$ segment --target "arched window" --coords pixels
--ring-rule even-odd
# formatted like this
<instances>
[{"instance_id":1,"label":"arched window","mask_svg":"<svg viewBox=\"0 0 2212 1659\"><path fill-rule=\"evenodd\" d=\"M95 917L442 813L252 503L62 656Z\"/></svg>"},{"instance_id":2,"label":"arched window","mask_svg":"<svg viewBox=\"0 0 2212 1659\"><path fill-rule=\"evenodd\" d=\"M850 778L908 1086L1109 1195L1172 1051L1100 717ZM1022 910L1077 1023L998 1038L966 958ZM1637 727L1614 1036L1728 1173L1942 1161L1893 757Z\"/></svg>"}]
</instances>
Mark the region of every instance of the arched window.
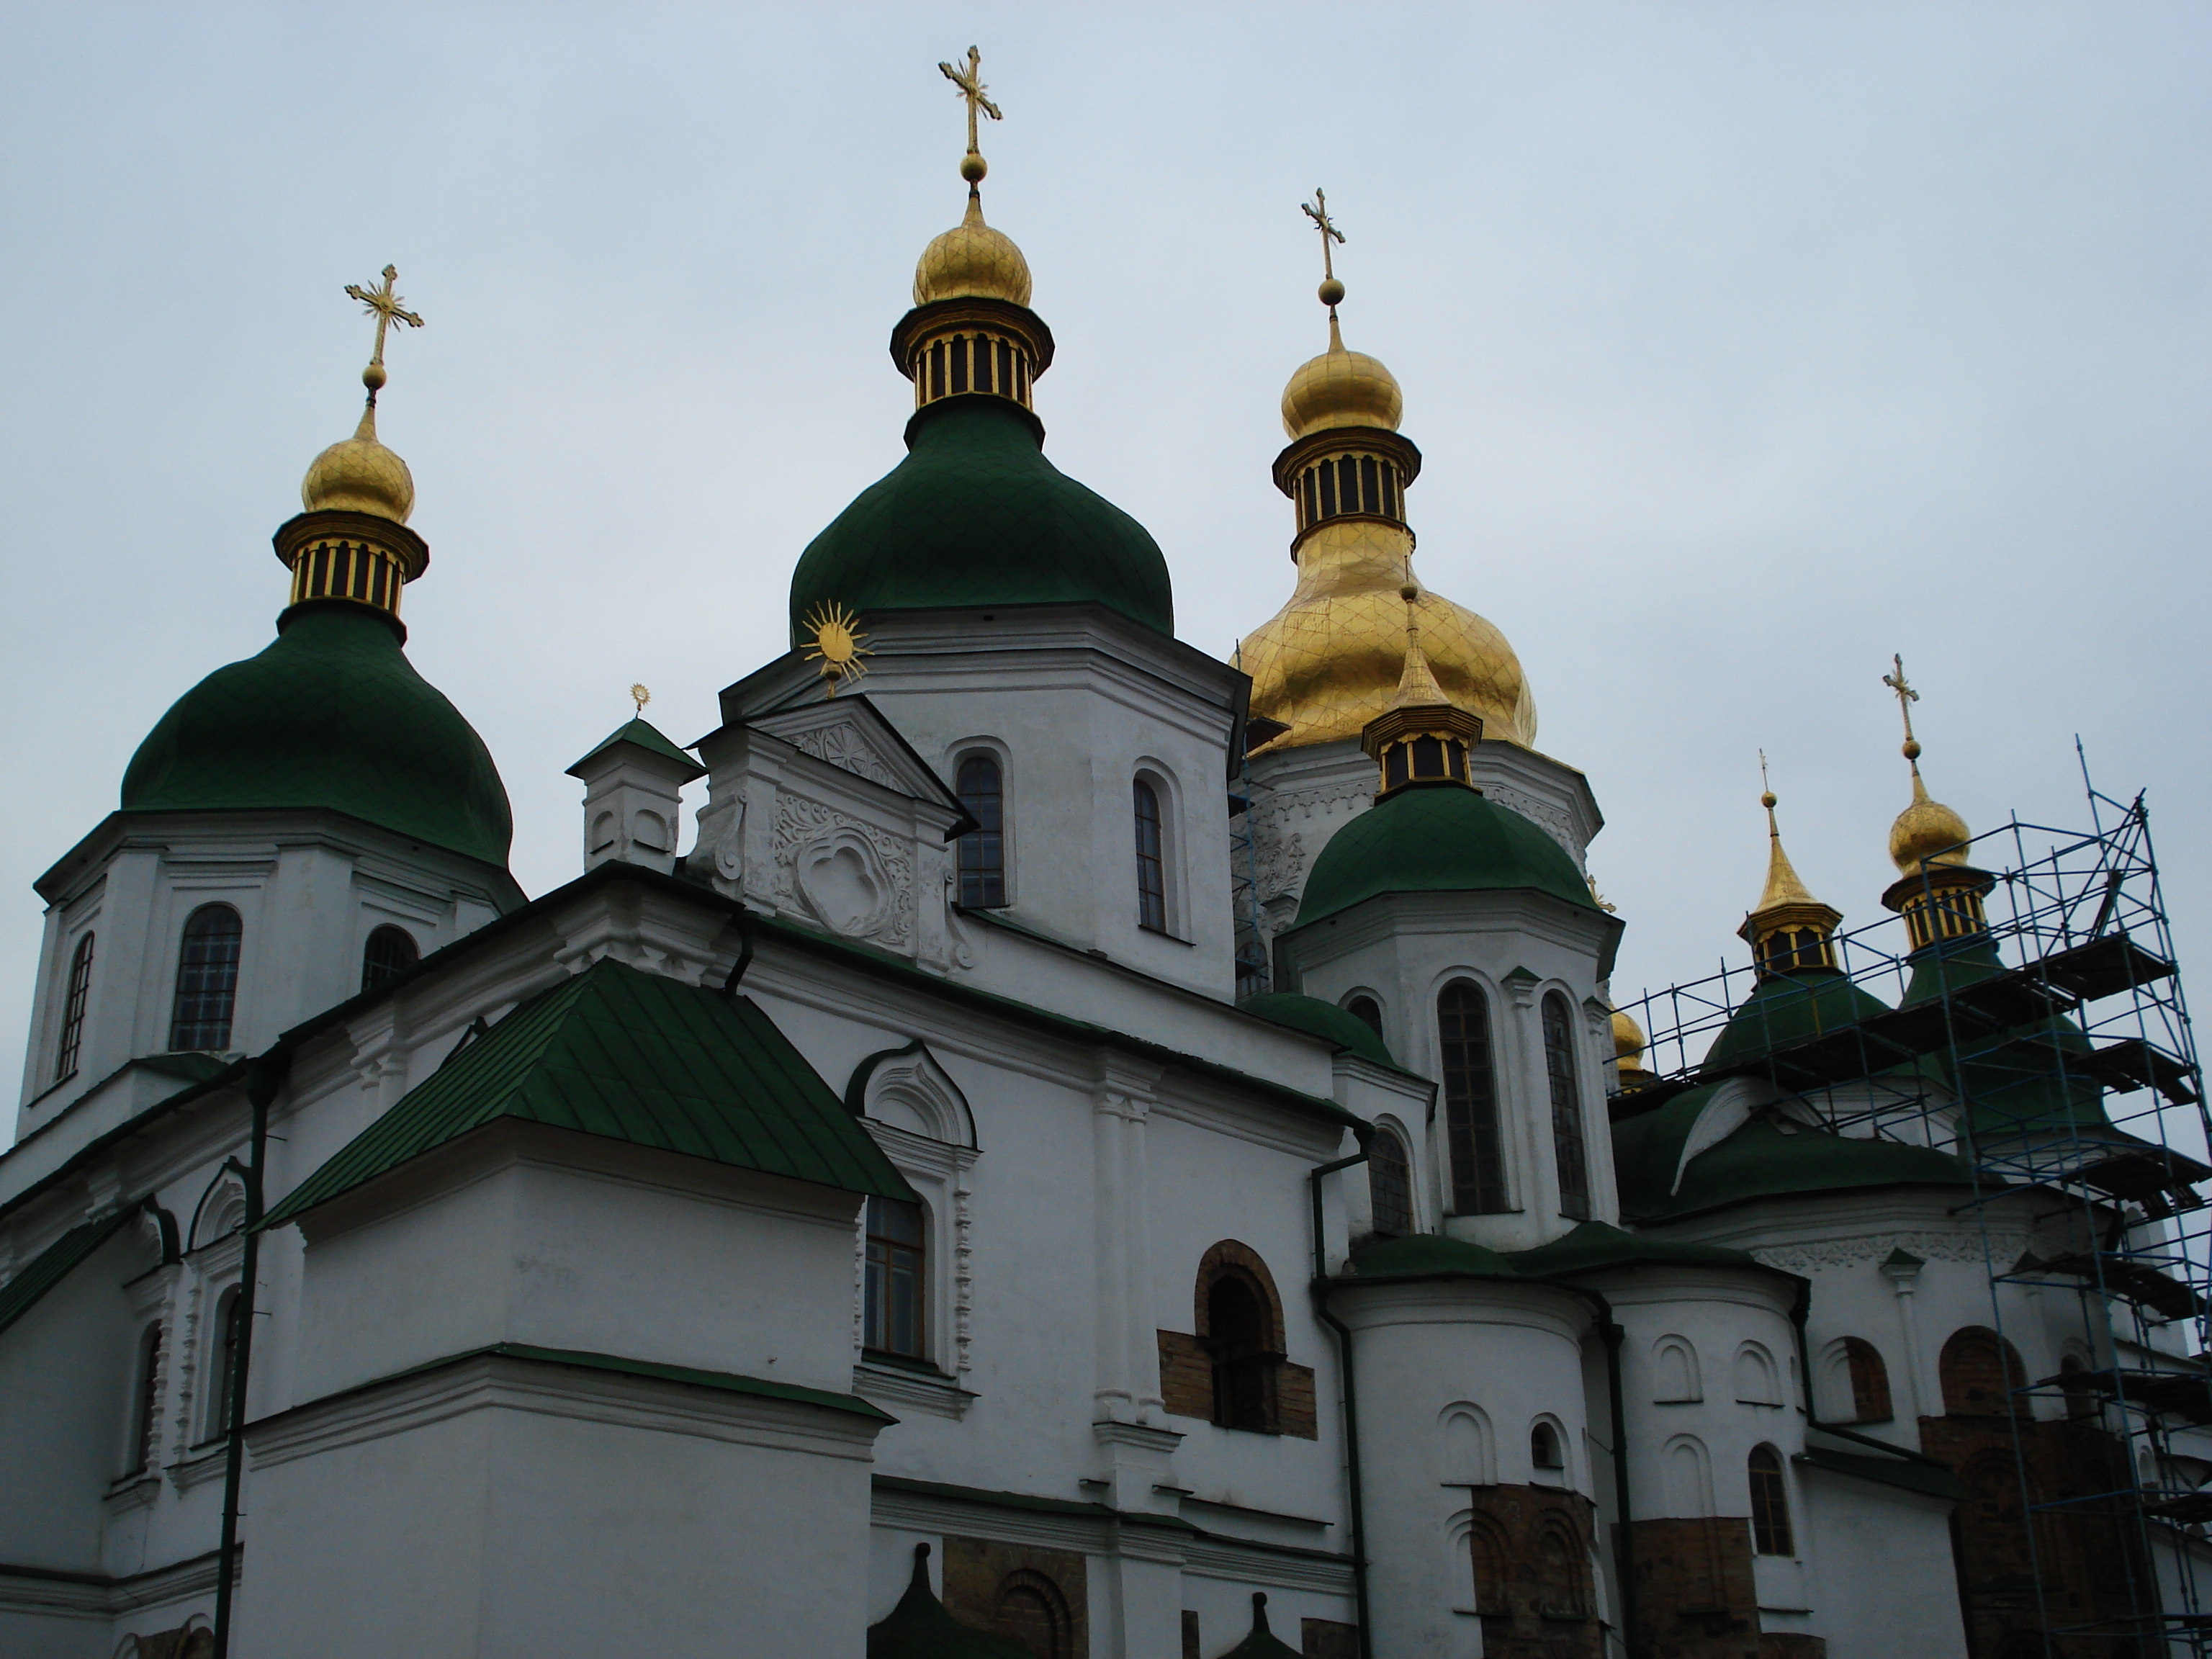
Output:
<instances>
[{"instance_id":1,"label":"arched window","mask_svg":"<svg viewBox=\"0 0 2212 1659\"><path fill-rule=\"evenodd\" d=\"M1589 1219L1590 1202L1587 1152L1571 1041L1571 1015L1565 998L1555 992L1546 994L1542 1006L1543 1041L1549 1091L1561 1215L1574 1219Z\"/></svg>"},{"instance_id":2,"label":"arched window","mask_svg":"<svg viewBox=\"0 0 2212 1659\"><path fill-rule=\"evenodd\" d=\"M1587 1552L1564 1518L1553 1515L1542 1522L1538 1540L1536 1568L1536 1598L1540 1613L1548 1619L1574 1620L1589 1616Z\"/></svg>"},{"instance_id":3,"label":"arched window","mask_svg":"<svg viewBox=\"0 0 2212 1659\"><path fill-rule=\"evenodd\" d=\"M415 938L398 926L387 924L374 928L368 936L364 951L362 989L366 992L399 976L417 964L421 957Z\"/></svg>"},{"instance_id":4,"label":"arched window","mask_svg":"<svg viewBox=\"0 0 2212 1659\"><path fill-rule=\"evenodd\" d=\"M1271 1352L1269 1313L1262 1291L1246 1273L1233 1270L1219 1273L1207 1289L1208 1338L1212 1362L1215 1424L1226 1428L1265 1431L1273 1428L1273 1398L1277 1356Z\"/></svg>"},{"instance_id":5,"label":"arched window","mask_svg":"<svg viewBox=\"0 0 2212 1659\"><path fill-rule=\"evenodd\" d=\"M1536 1471L1559 1473L1564 1470L1565 1462L1561 1441L1557 1428L1550 1423L1540 1420L1532 1425L1530 1439L1531 1463Z\"/></svg>"},{"instance_id":6,"label":"arched window","mask_svg":"<svg viewBox=\"0 0 2212 1659\"><path fill-rule=\"evenodd\" d=\"M957 846L959 904L969 908L994 908L1006 904L1004 849L1004 777L997 757L988 753L972 753L960 759L956 777L957 793L962 805L977 826L960 837Z\"/></svg>"},{"instance_id":7,"label":"arched window","mask_svg":"<svg viewBox=\"0 0 2212 1659\"><path fill-rule=\"evenodd\" d=\"M1877 1423L1889 1420L1893 1414L1885 1361L1871 1343L1852 1336L1843 1342L1854 1423Z\"/></svg>"},{"instance_id":8,"label":"arched window","mask_svg":"<svg viewBox=\"0 0 2212 1659\"><path fill-rule=\"evenodd\" d=\"M127 1474L146 1471L152 1468L158 1454L159 1389L163 1331L158 1321L146 1327L137 1346Z\"/></svg>"},{"instance_id":9,"label":"arched window","mask_svg":"<svg viewBox=\"0 0 2212 1659\"><path fill-rule=\"evenodd\" d=\"M1447 985L1437 999L1440 1057L1455 1213L1489 1213L1505 1210L1506 1200L1486 1000L1479 987L1463 979Z\"/></svg>"},{"instance_id":10,"label":"arched window","mask_svg":"<svg viewBox=\"0 0 2212 1659\"><path fill-rule=\"evenodd\" d=\"M918 1203L872 1196L867 1200L864 1293L863 1345L870 1350L910 1358L925 1358L925 1217Z\"/></svg>"},{"instance_id":11,"label":"arched window","mask_svg":"<svg viewBox=\"0 0 2212 1659\"><path fill-rule=\"evenodd\" d=\"M1018 1568L1001 1580L994 1596L990 1628L994 1634L1007 1637L1043 1659L1064 1659L1073 1651L1073 1619L1068 1600L1055 1579L1032 1568Z\"/></svg>"},{"instance_id":12,"label":"arched window","mask_svg":"<svg viewBox=\"0 0 2212 1659\"><path fill-rule=\"evenodd\" d=\"M1374 998L1363 994L1354 996L1344 1005L1345 1010L1368 1027L1379 1039L1382 1035L1382 1015L1379 1005Z\"/></svg>"},{"instance_id":13,"label":"arched window","mask_svg":"<svg viewBox=\"0 0 2212 1659\"><path fill-rule=\"evenodd\" d=\"M1164 827L1160 799L1154 784L1141 777L1133 781L1133 791L1139 926L1153 931L1166 932L1168 925L1165 878Z\"/></svg>"},{"instance_id":14,"label":"arched window","mask_svg":"<svg viewBox=\"0 0 2212 1659\"><path fill-rule=\"evenodd\" d=\"M1369 1169L1373 1231L1381 1237L1405 1237L1414 1231L1410 1162L1405 1146L1393 1131L1385 1127L1377 1130L1369 1146Z\"/></svg>"},{"instance_id":15,"label":"arched window","mask_svg":"<svg viewBox=\"0 0 2212 1659\"><path fill-rule=\"evenodd\" d=\"M1945 1412L1951 1415L1986 1416L2027 1415L2026 1397L2014 1393L2026 1385L2025 1371L2016 1351L1995 1331L1983 1327L1967 1327L1954 1333L1943 1346L1939 1360L1939 1375Z\"/></svg>"},{"instance_id":16,"label":"arched window","mask_svg":"<svg viewBox=\"0 0 2212 1659\"><path fill-rule=\"evenodd\" d=\"M73 1076L78 1068L82 1031L88 1000L89 980L94 960L94 934L89 931L80 937L72 954L66 986L54 1081L58 1082Z\"/></svg>"},{"instance_id":17,"label":"arched window","mask_svg":"<svg viewBox=\"0 0 2212 1659\"><path fill-rule=\"evenodd\" d=\"M1771 1446L1762 1444L1753 1449L1747 1461L1755 1553L1788 1557L1796 1554L1781 1458Z\"/></svg>"},{"instance_id":18,"label":"arched window","mask_svg":"<svg viewBox=\"0 0 2212 1659\"><path fill-rule=\"evenodd\" d=\"M216 1304L204 1419L206 1425L206 1438L213 1439L225 1434L231 1425L232 1394L234 1380L238 1340L240 1286L233 1285L222 1291Z\"/></svg>"},{"instance_id":19,"label":"arched window","mask_svg":"<svg viewBox=\"0 0 2212 1659\"><path fill-rule=\"evenodd\" d=\"M223 1050L230 1046L243 925L237 911L227 903L204 904L191 913L185 927L175 988L169 1047L173 1051Z\"/></svg>"}]
</instances>

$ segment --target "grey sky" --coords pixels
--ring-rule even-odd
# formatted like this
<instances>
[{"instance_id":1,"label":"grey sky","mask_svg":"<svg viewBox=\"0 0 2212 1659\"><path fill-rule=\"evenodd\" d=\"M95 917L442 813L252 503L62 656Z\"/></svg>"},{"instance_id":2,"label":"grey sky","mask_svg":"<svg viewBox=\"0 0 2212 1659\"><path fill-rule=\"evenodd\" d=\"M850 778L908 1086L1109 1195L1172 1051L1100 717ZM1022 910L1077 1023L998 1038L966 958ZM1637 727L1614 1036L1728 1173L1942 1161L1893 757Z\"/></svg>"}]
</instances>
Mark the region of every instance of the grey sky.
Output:
<instances>
[{"instance_id":1,"label":"grey sky","mask_svg":"<svg viewBox=\"0 0 2212 1659\"><path fill-rule=\"evenodd\" d=\"M976 41L1007 121L987 131L988 215L1025 248L1060 355L1037 393L1054 461L1139 517L1169 554L1182 637L1221 653L1288 595L1290 510L1268 482L1281 383L1324 340L1315 245L1296 204L1321 183L1345 226L1346 337L1394 368L1427 467L1409 498L1424 580L1502 626L1532 677L1546 750L1586 769L1608 818L1592 867L1628 924L1617 992L1711 971L1764 873L1755 749L1768 749L1797 868L1854 925L1878 915L1887 825L1907 793L1883 672L1900 649L1917 684L1929 786L1974 823L2081 818L2073 734L2112 793L2148 786L2184 949L2200 963L2212 918L2204 648L2210 12L2202 6L1671 4L1291 7L22 6L0 11L0 496L6 503L6 820L0 863L0 1033L19 1054L40 915L28 883L106 813L137 741L197 678L266 643L284 579L268 547L312 456L351 428L369 331L339 291L392 260L429 327L395 343L381 431L412 465L434 567L408 599L413 659L485 735L515 802L515 874L537 893L579 867L578 787L561 769L624 718L634 679L679 742L714 723L714 692L780 649L787 572L805 541L897 458L909 393L884 349L923 243L959 216L960 106L933 67Z\"/></svg>"}]
</instances>

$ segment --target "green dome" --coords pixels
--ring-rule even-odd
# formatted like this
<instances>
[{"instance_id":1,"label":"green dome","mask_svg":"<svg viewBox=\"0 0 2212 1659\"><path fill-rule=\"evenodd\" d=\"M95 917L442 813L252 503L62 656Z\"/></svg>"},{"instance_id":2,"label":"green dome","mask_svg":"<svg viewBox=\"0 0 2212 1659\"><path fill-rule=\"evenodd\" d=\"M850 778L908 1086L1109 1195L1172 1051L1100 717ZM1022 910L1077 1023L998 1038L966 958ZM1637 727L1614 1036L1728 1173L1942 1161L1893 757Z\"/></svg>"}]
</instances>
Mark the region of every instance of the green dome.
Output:
<instances>
[{"instance_id":1,"label":"green dome","mask_svg":"<svg viewBox=\"0 0 2212 1659\"><path fill-rule=\"evenodd\" d=\"M499 774L483 741L448 701L416 672L389 623L368 608L341 602L297 606L280 618L278 638L259 654L216 671L176 702L142 744L125 774L120 806L126 812L328 809L504 870L513 831L510 808Z\"/></svg>"},{"instance_id":2,"label":"green dome","mask_svg":"<svg viewBox=\"0 0 2212 1659\"><path fill-rule=\"evenodd\" d=\"M1705 1057L1702 1068L1709 1073L1759 1059L1771 1052L1887 1012L1887 1006L1834 969L1814 968L1762 977L1750 995L1735 1012Z\"/></svg>"},{"instance_id":3,"label":"green dome","mask_svg":"<svg viewBox=\"0 0 2212 1659\"><path fill-rule=\"evenodd\" d=\"M1587 910L1595 908L1586 883L1565 850L1537 825L1461 785L1406 785L1335 833L1316 859L1304 890L1297 924L1312 922L1382 894L1534 889Z\"/></svg>"},{"instance_id":4,"label":"green dome","mask_svg":"<svg viewBox=\"0 0 2212 1659\"><path fill-rule=\"evenodd\" d=\"M2075 1020L2052 1017L1991 1036L1965 1038L1957 1052L1941 1048L1920 1060L1927 1075L1969 1103L1971 1128L1988 1149L2016 1152L2020 1138L2081 1132L2094 1135L2116 1132L2103 1106L2104 1090L2085 1070L2073 1069L2074 1057L2087 1055L2094 1047ZM1913 953L1913 972L1902 1000L1904 1006L1922 1005L2008 971L1988 933L1940 942Z\"/></svg>"},{"instance_id":5,"label":"green dome","mask_svg":"<svg viewBox=\"0 0 2212 1659\"><path fill-rule=\"evenodd\" d=\"M1360 1018L1345 1010L1317 998L1293 993L1265 993L1243 999L1237 1006L1244 1011L1280 1025L1322 1038L1368 1060L1397 1068L1396 1064L1381 1037Z\"/></svg>"},{"instance_id":6,"label":"green dome","mask_svg":"<svg viewBox=\"0 0 2212 1659\"><path fill-rule=\"evenodd\" d=\"M1097 602L1162 634L1174 632L1171 586L1164 557L1149 533L1130 516L1058 471L1044 457L1032 416L1004 398L976 396L944 398L917 414L908 429L909 454L890 473L860 494L804 551L793 577L789 613L795 643L805 639L805 618L819 605L839 603L853 611Z\"/></svg>"}]
</instances>

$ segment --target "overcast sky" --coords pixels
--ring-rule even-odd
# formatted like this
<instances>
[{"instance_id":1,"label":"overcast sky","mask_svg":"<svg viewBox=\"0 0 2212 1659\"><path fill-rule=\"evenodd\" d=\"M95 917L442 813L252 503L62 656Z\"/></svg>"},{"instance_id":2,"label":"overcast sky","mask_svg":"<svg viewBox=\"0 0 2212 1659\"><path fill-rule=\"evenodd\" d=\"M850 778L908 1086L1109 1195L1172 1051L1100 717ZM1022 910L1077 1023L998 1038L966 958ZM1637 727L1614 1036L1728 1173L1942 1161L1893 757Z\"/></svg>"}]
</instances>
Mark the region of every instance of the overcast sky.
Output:
<instances>
[{"instance_id":1,"label":"overcast sky","mask_svg":"<svg viewBox=\"0 0 2212 1659\"><path fill-rule=\"evenodd\" d=\"M1426 583L1496 621L1519 650L1541 710L1540 748L1586 770L1608 820L1591 866L1627 924L1616 994L1713 971L1764 875L1756 750L1767 749L1796 867L1854 925L1879 915L1887 828L1908 792L1884 671L1901 651L1917 684L1929 784L1973 823L2083 821L2075 735L2110 793L2148 788L2185 958L2212 963L2205 646L2212 8L2132 3L1206 6L338 6L11 5L0 11L0 500L5 500L5 844L0 851L0 1046L20 1054L41 919L31 881L112 810L125 763L165 708L201 676L267 643L284 584L268 544L313 454L352 428L369 330L340 290L392 261L428 328L394 343L381 433L411 464L434 567L408 599L411 658L485 736L515 804L514 874L536 894L579 869L579 787L562 769L625 718L633 680L678 742L712 727L715 691L780 651L787 573L808 539L897 459L910 393L884 351L924 242L959 217L960 105L934 67L976 41L1006 123L987 128L988 215L1025 248L1059 355L1037 397L1054 462L1138 517L1167 551L1182 638L1221 654L1288 596L1291 509L1269 483L1283 380L1324 341L1315 244L1297 205L1322 184L1345 229L1346 338L1395 369L1425 467L1408 501Z\"/></svg>"}]
</instances>

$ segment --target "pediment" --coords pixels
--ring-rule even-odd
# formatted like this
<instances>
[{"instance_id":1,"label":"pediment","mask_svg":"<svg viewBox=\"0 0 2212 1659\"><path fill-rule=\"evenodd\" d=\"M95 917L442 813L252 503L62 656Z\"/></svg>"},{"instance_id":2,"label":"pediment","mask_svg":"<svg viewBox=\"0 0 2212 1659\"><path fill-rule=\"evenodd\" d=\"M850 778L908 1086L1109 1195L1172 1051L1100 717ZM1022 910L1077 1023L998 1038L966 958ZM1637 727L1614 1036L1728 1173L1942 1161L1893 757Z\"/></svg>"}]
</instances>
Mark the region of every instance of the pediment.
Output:
<instances>
[{"instance_id":1,"label":"pediment","mask_svg":"<svg viewBox=\"0 0 2212 1659\"><path fill-rule=\"evenodd\" d=\"M967 817L958 800L882 713L864 696L850 695L754 718L745 723L749 728L780 740L828 764L909 798L927 801L957 815L964 827Z\"/></svg>"}]
</instances>

